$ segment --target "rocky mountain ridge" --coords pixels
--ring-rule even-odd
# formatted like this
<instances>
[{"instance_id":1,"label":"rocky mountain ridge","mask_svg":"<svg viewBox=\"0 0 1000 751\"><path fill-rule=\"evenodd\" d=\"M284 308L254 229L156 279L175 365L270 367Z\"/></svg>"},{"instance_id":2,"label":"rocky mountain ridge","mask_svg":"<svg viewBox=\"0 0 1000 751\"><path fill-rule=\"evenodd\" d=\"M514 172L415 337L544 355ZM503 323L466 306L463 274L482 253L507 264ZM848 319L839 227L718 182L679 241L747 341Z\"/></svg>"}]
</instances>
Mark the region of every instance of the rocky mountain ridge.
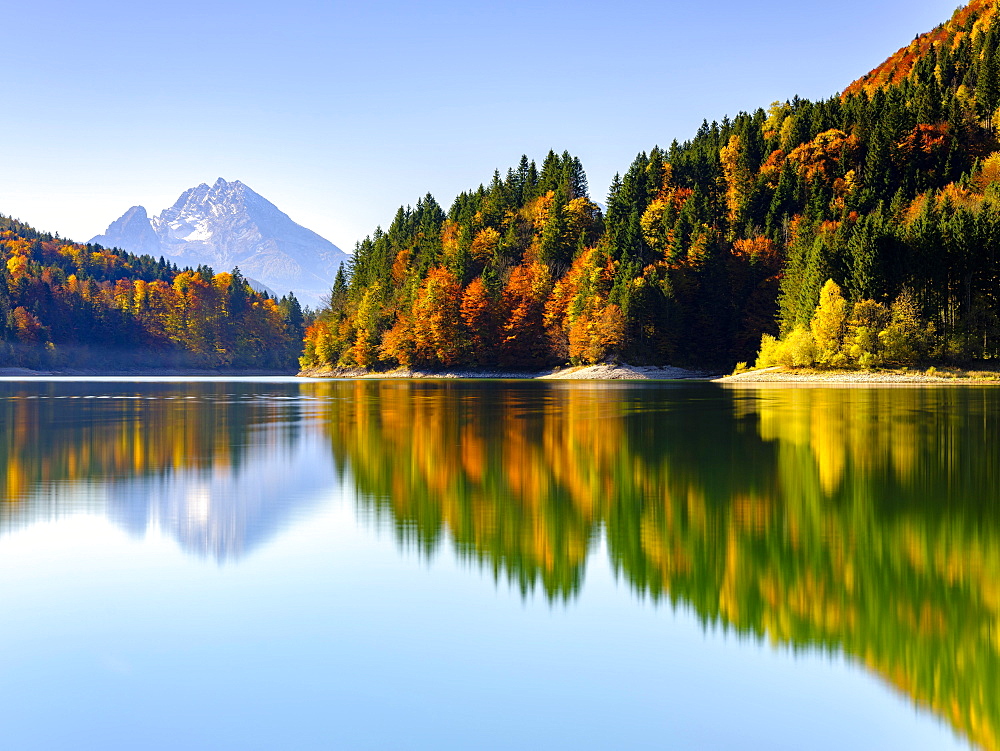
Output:
<instances>
[{"instance_id":1,"label":"rocky mountain ridge","mask_svg":"<svg viewBox=\"0 0 1000 751\"><path fill-rule=\"evenodd\" d=\"M181 266L207 265L218 271L229 271L238 266L243 273L281 295L291 291L304 303L314 306L328 293L338 268L348 256L332 243L292 220L274 205L238 180L230 182L220 177L212 186L203 183L182 193L174 204L151 218L143 206L134 206L109 225L106 232L93 238L89 242L132 252L164 257Z\"/></svg>"}]
</instances>

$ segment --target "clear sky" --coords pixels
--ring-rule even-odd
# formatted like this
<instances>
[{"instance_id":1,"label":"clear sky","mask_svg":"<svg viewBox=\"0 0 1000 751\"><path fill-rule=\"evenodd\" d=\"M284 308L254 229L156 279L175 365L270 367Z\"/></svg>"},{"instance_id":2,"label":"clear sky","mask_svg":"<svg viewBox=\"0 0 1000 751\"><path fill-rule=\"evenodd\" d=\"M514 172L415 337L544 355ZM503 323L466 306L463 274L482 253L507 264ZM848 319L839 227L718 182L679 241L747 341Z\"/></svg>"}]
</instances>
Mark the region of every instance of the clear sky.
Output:
<instances>
[{"instance_id":1,"label":"clear sky","mask_svg":"<svg viewBox=\"0 0 1000 751\"><path fill-rule=\"evenodd\" d=\"M602 201L614 172L624 172L638 151L691 137L700 123L795 96L827 98L953 13L958 0L779 0L695 2L544 0L483 3L474 0L354 1L175 0L169 3L35 0L6 4L0 88L5 106L0 117L0 212L84 242L133 205L142 204L153 214L170 205L184 189L221 177L241 180L291 216L346 249L428 191L447 207L458 192L479 185L526 154L540 161L550 148L581 157L595 198Z\"/></svg>"}]
</instances>

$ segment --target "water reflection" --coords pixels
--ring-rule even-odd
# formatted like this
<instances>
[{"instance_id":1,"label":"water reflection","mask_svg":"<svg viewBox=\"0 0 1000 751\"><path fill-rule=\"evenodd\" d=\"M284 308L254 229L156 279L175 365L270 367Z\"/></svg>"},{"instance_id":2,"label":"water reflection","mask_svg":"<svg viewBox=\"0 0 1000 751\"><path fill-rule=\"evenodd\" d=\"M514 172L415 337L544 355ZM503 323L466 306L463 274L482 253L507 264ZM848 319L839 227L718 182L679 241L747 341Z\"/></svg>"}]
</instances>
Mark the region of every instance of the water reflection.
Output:
<instances>
[{"instance_id":1,"label":"water reflection","mask_svg":"<svg viewBox=\"0 0 1000 751\"><path fill-rule=\"evenodd\" d=\"M986 389L741 390L638 388L608 391L577 386L504 389L461 384L355 382L309 386L326 400L326 429L337 460L350 464L370 516L392 520L401 543L430 550L450 539L459 554L528 590L538 584L550 598L571 598L580 588L589 549L603 529L616 569L639 594L693 607L705 622L796 648L820 648L851 655L984 748L999 748L1000 710L1000 498L1000 392Z\"/></svg>"},{"instance_id":2,"label":"water reflection","mask_svg":"<svg viewBox=\"0 0 1000 751\"><path fill-rule=\"evenodd\" d=\"M101 513L134 536L142 537L154 527L174 538L185 551L220 561L237 559L278 533L291 519L305 512L331 480L324 451L304 429L297 385L269 386L267 395L251 384L223 383L129 385L45 382L26 384L0 384L0 480L4 501L0 506L0 532L78 512Z\"/></svg>"},{"instance_id":3,"label":"water reflection","mask_svg":"<svg viewBox=\"0 0 1000 751\"><path fill-rule=\"evenodd\" d=\"M170 533L186 551L219 559L237 558L274 535L349 469L361 517L392 527L401 545L431 554L443 546L522 590L566 602L581 592L588 559L603 538L618 575L640 596L693 609L702 620L753 639L849 655L983 748L1000 749L1000 456L1000 391L987 389L721 389L709 386L640 386L602 388L586 384L505 384L359 381L288 384L80 384L0 385L0 531L79 509L102 513L138 536L154 526Z\"/></svg>"}]
</instances>

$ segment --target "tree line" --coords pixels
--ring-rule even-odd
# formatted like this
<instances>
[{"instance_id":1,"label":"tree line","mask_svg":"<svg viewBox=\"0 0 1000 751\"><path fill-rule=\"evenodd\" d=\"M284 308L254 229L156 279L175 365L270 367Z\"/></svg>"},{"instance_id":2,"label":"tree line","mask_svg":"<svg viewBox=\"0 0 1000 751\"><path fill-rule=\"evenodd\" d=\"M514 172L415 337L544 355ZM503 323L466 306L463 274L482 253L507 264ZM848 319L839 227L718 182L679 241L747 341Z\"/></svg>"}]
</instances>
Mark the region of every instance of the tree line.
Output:
<instances>
[{"instance_id":1,"label":"tree line","mask_svg":"<svg viewBox=\"0 0 1000 751\"><path fill-rule=\"evenodd\" d=\"M915 356L960 361L1000 356L998 243L1000 239L1000 146L995 125L1000 121L1000 45L994 0L976 0L833 98L815 102L797 98L702 126L691 140L641 153L611 184L604 211L591 199L580 159L551 151L539 166L528 158L474 190L460 194L446 212L429 193L362 242L332 290L330 303L307 331L302 366L396 367L533 367L623 359L632 362L720 366L754 358L765 334L778 342L809 328L825 282L833 279L850 307L869 302L887 311L906 302L924 339L909 347Z\"/></svg>"},{"instance_id":2,"label":"tree line","mask_svg":"<svg viewBox=\"0 0 1000 751\"><path fill-rule=\"evenodd\" d=\"M207 266L182 269L160 258L68 242L6 217L0 217L0 361L7 366L91 368L126 367L194 367L293 368L305 325L303 311L293 294L277 301L254 290L239 271L216 273Z\"/></svg>"}]
</instances>

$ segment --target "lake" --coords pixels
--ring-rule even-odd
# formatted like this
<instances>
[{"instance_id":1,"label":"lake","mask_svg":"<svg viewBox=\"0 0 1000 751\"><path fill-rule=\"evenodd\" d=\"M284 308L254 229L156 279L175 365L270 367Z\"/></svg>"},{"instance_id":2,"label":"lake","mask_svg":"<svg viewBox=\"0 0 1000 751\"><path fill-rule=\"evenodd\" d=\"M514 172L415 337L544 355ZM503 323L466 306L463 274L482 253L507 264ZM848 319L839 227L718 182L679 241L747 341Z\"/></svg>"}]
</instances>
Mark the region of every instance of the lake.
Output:
<instances>
[{"instance_id":1,"label":"lake","mask_svg":"<svg viewBox=\"0 0 1000 751\"><path fill-rule=\"evenodd\" d=\"M987 387L912 388L726 387L703 383L233 380L0 380L0 686L4 749L597 749L628 748L895 749L1000 748L1000 390Z\"/></svg>"}]
</instances>

